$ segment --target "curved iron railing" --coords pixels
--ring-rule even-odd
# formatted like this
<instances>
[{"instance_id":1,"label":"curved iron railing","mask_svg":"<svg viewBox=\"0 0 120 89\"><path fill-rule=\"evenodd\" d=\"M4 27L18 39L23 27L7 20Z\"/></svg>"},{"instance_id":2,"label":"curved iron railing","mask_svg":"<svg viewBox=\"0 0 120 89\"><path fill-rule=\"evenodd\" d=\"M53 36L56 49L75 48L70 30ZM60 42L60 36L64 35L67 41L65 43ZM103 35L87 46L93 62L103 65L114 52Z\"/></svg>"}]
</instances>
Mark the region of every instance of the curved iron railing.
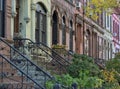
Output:
<instances>
[{"instance_id":1,"label":"curved iron railing","mask_svg":"<svg viewBox=\"0 0 120 89\"><path fill-rule=\"evenodd\" d=\"M51 73L60 74L65 73L66 71L66 66L70 64L69 61L66 60L61 56L53 50L44 44L42 43L35 43L31 40L27 38L14 38L14 43L16 48L28 51L28 55L32 55L31 59L33 59L35 63L35 60L37 64L42 66L48 70L52 71L51 72ZM49 68L51 67L54 69ZM43 63L38 63L41 62ZM26 51L25 53L27 53ZM24 54L24 51L23 52Z\"/></svg>"},{"instance_id":2,"label":"curved iron railing","mask_svg":"<svg viewBox=\"0 0 120 89\"><path fill-rule=\"evenodd\" d=\"M40 89L44 89L42 86L35 81L28 75L25 73L19 68L14 64L7 58L4 56L0 54L0 89L34 89L34 85L40 88ZM7 63L7 68L6 66ZM19 75L18 73L19 71Z\"/></svg>"},{"instance_id":3,"label":"curved iron railing","mask_svg":"<svg viewBox=\"0 0 120 89\"><path fill-rule=\"evenodd\" d=\"M7 57L9 60L10 58L10 62L12 62L16 67L20 68L23 72L23 73L27 75L32 79L38 84L40 84L38 85L42 87L39 88L38 86L34 86L37 88L35 89L45 89L45 84L47 80L49 80L53 79L53 77L41 68L39 67L28 58L28 57L30 57L25 54L23 54L13 47L7 42L1 38L0 39L0 45L1 55L3 55Z\"/></svg>"},{"instance_id":4,"label":"curved iron railing","mask_svg":"<svg viewBox=\"0 0 120 89\"><path fill-rule=\"evenodd\" d=\"M54 48L53 46L54 51L58 53L59 53L59 55L63 57L65 59L67 59L67 61L71 62L73 58L74 52L66 50L65 48Z\"/></svg>"}]
</instances>

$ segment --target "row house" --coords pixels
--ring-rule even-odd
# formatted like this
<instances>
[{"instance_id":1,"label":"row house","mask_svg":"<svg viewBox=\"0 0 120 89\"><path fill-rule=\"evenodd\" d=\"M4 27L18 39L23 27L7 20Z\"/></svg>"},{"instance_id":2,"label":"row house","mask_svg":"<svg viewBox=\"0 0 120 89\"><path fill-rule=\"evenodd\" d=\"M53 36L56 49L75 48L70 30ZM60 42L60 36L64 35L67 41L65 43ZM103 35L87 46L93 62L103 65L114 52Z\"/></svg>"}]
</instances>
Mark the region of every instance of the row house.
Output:
<instances>
[{"instance_id":1,"label":"row house","mask_svg":"<svg viewBox=\"0 0 120 89\"><path fill-rule=\"evenodd\" d=\"M51 21L52 19L51 27L52 33L51 31L52 37L52 45L56 45L57 44L62 45L66 45L66 49L72 51L76 52L75 51L75 16L74 18L75 7L74 0L51 0L51 16L52 14Z\"/></svg>"},{"instance_id":2,"label":"row house","mask_svg":"<svg viewBox=\"0 0 120 89\"><path fill-rule=\"evenodd\" d=\"M111 15L109 15L105 12L102 13L97 16L99 17L96 21L92 19L85 16L85 9L81 7L85 7L89 1L89 0L88 1L84 0L75 0L76 2L76 14L75 12L76 20L76 52L82 54L86 54L93 57L93 58L98 59L105 59L107 60L112 58L111 53L112 55L112 40L111 23Z\"/></svg>"},{"instance_id":3,"label":"row house","mask_svg":"<svg viewBox=\"0 0 120 89\"><path fill-rule=\"evenodd\" d=\"M110 23L110 16L108 17L109 16L108 15L103 13L103 14L100 15L97 21L92 20L92 19L85 16L85 11L82 7L87 5L87 2L84 0L62 0L61 1L57 0L53 0L51 1L52 7L51 13L52 17L51 16L52 20L51 26L52 28L52 45L57 44L61 45L65 45L67 46L66 49L74 52L80 54L85 54L92 57L96 59L110 59L111 57L111 50L112 42L111 38L112 38ZM84 5L83 2L83 1L84 1ZM72 32L71 30L72 27Z\"/></svg>"},{"instance_id":4,"label":"row house","mask_svg":"<svg viewBox=\"0 0 120 89\"><path fill-rule=\"evenodd\" d=\"M52 70L49 70L51 66L56 68L55 69L58 73L58 69L60 70L60 74L62 73L61 68L70 63L64 59L58 52L58 54L53 51L52 46L55 45L65 45L65 49L68 51L80 54L85 54L94 58L96 62L99 62L99 64L102 64L104 60L108 60L112 58L112 48L114 53L119 51L119 21L115 14L109 15L108 13L104 12L100 14L99 13L99 17L96 21L91 18L86 16L84 7L86 6L89 0L0 0L0 36L9 42L13 44L13 39L14 37L23 38L28 38L34 41L32 45L32 42L23 41L23 44L17 44L21 47L18 47L19 51L14 47L6 44L0 37L0 58L0 59L4 59L6 58L2 57L2 53L3 51L3 55L7 57L9 60L13 58L13 62L12 60L8 61L9 63L11 62L15 64L18 68L16 69L23 71L26 75L27 79L31 79L27 76L29 75L33 80L36 80L32 82L34 83L41 86L40 83L43 83L43 88L46 81L47 77L52 77L52 76L48 74L48 70L50 71ZM37 47L34 42L38 42L37 43L41 42L45 44L45 46L42 44ZM27 71L23 70L21 64L23 63L25 67L26 65ZM7 56L5 55L7 54L4 55L4 52L8 53ZM12 73L11 73L11 75L17 75ZM7 47L10 48L6 51ZM22 85L23 83L23 79L21 79L22 81ZM31 73L31 70L35 70L33 71ZM11 68L12 70L12 67L8 67ZM8 71L7 74L9 74ZM22 42L17 42L20 43ZM113 45L111 44L114 43ZM6 48L4 47L7 46ZM17 64L14 63L19 63Z\"/></svg>"},{"instance_id":5,"label":"row house","mask_svg":"<svg viewBox=\"0 0 120 89\"><path fill-rule=\"evenodd\" d=\"M106 11L105 13L100 14L98 20L92 20L92 19L85 16L85 11L83 7L82 9L83 5L88 5L87 4L86 0L5 0L1 0L1 14L0 12L1 19L0 19L2 23L0 27L4 29L0 29L0 34L2 37L6 37L11 39L18 36L18 37L29 38L37 42L42 42L49 46L50 47L52 47L52 45L58 45L56 44L62 45L66 45L66 49L69 51L75 52L81 54L86 54L96 59L109 59L111 58L112 50L112 40L111 19L111 15L107 15ZM5 8L7 10L5 14L4 12ZM9 4L8 5L3 3L5 2Z\"/></svg>"},{"instance_id":6,"label":"row house","mask_svg":"<svg viewBox=\"0 0 120 89\"><path fill-rule=\"evenodd\" d=\"M112 37L113 43L113 57L115 54L116 53L120 52L120 41L119 43L120 39L120 36L119 38L120 34L120 20L118 16L119 15L113 14L112 15L112 24L113 28L112 26L113 39Z\"/></svg>"},{"instance_id":7,"label":"row house","mask_svg":"<svg viewBox=\"0 0 120 89\"><path fill-rule=\"evenodd\" d=\"M108 12L103 11L102 16L103 20L102 18L102 24L103 22L102 26L105 33L103 36L104 40L103 38L103 59L104 59L108 60L112 58L112 53L113 55L112 50L112 18L111 14L107 13Z\"/></svg>"},{"instance_id":8,"label":"row house","mask_svg":"<svg viewBox=\"0 0 120 89\"><path fill-rule=\"evenodd\" d=\"M36 42L42 42L49 46L50 46L51 37L50 30L50 16L51 8L51 4L50 0L12 0L11 2L12 6L12 10L11 27L11 32L12 32L11 34L13 38L17 36L25 38L29 38Z\"/></svg>"}]
</instances>

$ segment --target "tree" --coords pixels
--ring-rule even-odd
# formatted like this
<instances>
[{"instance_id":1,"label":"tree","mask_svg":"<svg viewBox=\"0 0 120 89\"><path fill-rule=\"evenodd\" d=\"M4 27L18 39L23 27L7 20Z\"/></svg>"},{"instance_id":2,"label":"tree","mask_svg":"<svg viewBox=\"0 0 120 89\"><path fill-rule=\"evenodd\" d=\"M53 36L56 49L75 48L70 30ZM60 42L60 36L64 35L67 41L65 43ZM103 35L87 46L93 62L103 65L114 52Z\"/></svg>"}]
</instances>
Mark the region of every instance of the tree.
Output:
<instances>
[{"instance_id":1,"label":"tree","mask_svg":"<svg viewBox=\"0 0 120 89\"><path fill-rule=\"evenodd\" d=\"M98 14L102 13L104 11L108 12L106 13L111 13L112 9L114 9L114 8L119 6L119 0L89 0L91 1L87 2L87 6L85 8L86 14L89 18L91 15L91 18L94 18L96 20L98 18Z\"/></svg>"}]
</instances>

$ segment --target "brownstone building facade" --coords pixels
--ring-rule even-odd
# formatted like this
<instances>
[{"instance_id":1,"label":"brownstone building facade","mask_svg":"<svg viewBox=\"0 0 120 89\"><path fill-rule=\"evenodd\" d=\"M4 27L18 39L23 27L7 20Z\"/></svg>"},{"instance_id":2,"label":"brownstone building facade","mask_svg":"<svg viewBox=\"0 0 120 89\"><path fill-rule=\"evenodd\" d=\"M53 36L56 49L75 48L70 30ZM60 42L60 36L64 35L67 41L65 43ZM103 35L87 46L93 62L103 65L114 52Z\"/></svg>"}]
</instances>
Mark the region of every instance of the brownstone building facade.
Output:
<instances>
[{"instance_id":1,"label":"brownstone building facade","mask_svg":"<svg viewBox=\"0 0 120 89\"><path fill-rule=\"evenodd\" d=\"M105 27L104 16L105 18L104 14L100 14L98 19L96 21L90 18L85 16L85 9L82 7L85 7L87 5L88 1L84 0L51 0L52 7L51 10L51 27L52 33L52 44L66 45L66 49L68 50L72 50L72 51L77 53L80 54L85 54L92 57L96 59L110 59L111 51L112 49L110 45L111 45L111 40L110 42L109 36L107 38L107 35L110 35L112 34L105 30L108 29ZM69 29L72 28L72 30Z\"/></svg>"},{"instance_id":2,"label":"brownstone building facade","mask_svg":"<svg viewBox=\"0 0 120 89\"><path fill-rule=\"evenodd\" d=\"M106 59L109 57L104 57L104 53L105 54L107 55L109 54L109 52L106 54L106 50L107 51L104 47L106 45L108 48L108 45L107 45L103 43L107 40L106 37L104 37L107 32L105 32L104 23L103 24L104 20L103 15L100 14L98 19L96 21L88 17L86 17L85 13L85 9L82 7L85 7L87 5L88 1L84 0L75 0L76 2L75 1L76 6L76 10L75 14L76 20L76 52L81 54L85 54L92 57L96 59Z\"/></svg>"},{"instance_id":3,"label":"brownstone building facade","mask_svg":"<svg viewBox=\"0 0 120 89\"><path fill-rule=\"evenodd\" d=\"M75 51L75 19L74 14L75 10L75 6L74 3L76 2L72 2L68 0L51 0L52 7L51 10L51 16L52 14L51 21L52 23L51 24L52 30L51 28L52 32L52 45L57 44L62 45L66 45L66 49L67 49L71 51Z\"/></svg>"}]
</instances>

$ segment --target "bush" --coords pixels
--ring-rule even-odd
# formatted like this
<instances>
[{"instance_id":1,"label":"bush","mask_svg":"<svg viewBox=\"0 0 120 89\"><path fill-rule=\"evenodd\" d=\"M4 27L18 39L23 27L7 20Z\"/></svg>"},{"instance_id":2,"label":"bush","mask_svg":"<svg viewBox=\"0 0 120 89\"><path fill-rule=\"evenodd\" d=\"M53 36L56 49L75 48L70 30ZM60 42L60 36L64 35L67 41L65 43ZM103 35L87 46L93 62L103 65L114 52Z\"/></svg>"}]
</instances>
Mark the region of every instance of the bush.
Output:
<instances>
[{"instance_id":1,"label":"bush","mask_svg":"<svg viewBox=\"0 0 120 89\"><path fill-rule=\"evenodd\" d=\"M115 72L115 77L119 83L120 85L120 54L118 54L115 56L116 57L106 62L106 66L107 70L111 71L114 70Z\"/></svg>"},{"instance_id":2,"label":"bush","mask_svg":"<svg viewBox=\"0 0 120 89\"><path fill-rule=\"evenodd\" d=\"M90 75L92 76L96 75L94 76L99 75L100 71L100 70L96 64L94 63L94 59L85 55L75 54L74 55L72 61L73 59L73 61L71 65L67 68L67 70L71 77L72 76L74 78L78 78L79 76L79 72L81 71L88 70Z\"/></svg>"},{"instance_id":3,"label":"bush","mask_svg":"<svg viewBox=\"0 0 120 89\"><path fill-rule=\"evenodd\" d=\"M102 86L102 84L103 80L99 78L100 70L98 66L94 63L94 59L90 57L89 57L86 55L74 54L72 64L67 68L68 72L70 75L71 76L74 78L77 78L78 86L84 88L97 88Z\"/></svg>"},{"instance_id":4,"label":"bush","mask_svg":"<svg viewBox=\"0 0 120 89\"><path fill-rule=\"evenodd\" d=\"M76 83L78 85L78 89L94 89L98 88L103 89L101 88L108 89L120 89L119 85L118 87L118 82L116 81L116 77L119 77L115 75L120 72L120 65L118 60L111 60L106 63L107 68L106 69L101 71L98 66L94 63L94 59L85 55L74 54L72 62L72 64L68 66L67 71L68 74L60 75L56 75L56 81L58 81L58 85L59 84L69 87L66 89L71 89L71 85L74 83ZM49 88L46 89L51 89L52 87L55 83L53 80L52 82L48 82L48 84L47 84ZM115 70L112 69L114 68ZM119 72L115 72L118 71L119 71ZM120 76L119 78L118 81L120 78Z\"/></svg>"}]
</instances>

